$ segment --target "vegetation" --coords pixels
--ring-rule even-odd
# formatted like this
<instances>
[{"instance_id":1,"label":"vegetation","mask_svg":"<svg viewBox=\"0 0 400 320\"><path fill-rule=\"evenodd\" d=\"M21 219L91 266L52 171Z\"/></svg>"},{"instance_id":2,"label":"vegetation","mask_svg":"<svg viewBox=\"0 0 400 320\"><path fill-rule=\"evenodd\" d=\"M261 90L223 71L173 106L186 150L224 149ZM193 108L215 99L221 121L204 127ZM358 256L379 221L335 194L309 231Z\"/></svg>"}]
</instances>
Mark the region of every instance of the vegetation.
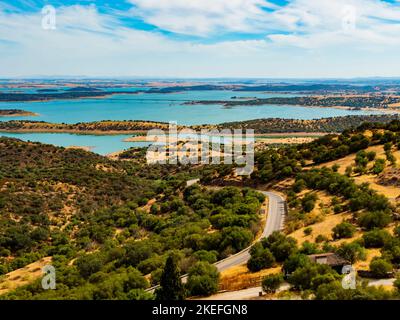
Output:
<instances>
[{"instance_id":1,"label":"vegetation","mask_svg":"<svg viewBox=\"0 0 400 320\"><path fill-rule=\"evenodd\" d=\"M166 262L163 272L161 276L160 287L156 291L156 300L183 300L186 294L185 289L180 278L180 272L177 263L174 258L175 257L169 256Z\"/></svg>"},{"instance_id":2,"label":"vegetation","mask_svg":"<svg viewBox=\"0 0 400 320\"><path fill-rule=\"evenodd\" d=\"M218 291L219 273L216 267L207 262L202 261L196 263L190 270L189 268L187 285L188 291L191 296L207 296L215 293Z\"/></svg>"},{"instance_id":3,"label":"vegetation","mask_svg":"<svg viewBox=\"0 0 400 320\"><path fill-rule=\"evenodd\" d=\"M0 117L3 116L32 116L36 114L34 113L19 109L0 109Z\"/></svg>"},{"instance_id":4,"label":"vegetation","mask_svg":"<svg viewBox=\"0 0 400 320\"><path fill-rule=\"evenodd\" d=\"M332 96L309 96L287 97L279 97L263 98L247 99L243 101L238 100L218 101L211 100L197 101L193 101L186 103L191 105L196 104L221 104L227 107L250 105L292 105L307 106L328 107L332 107L336 106L341 107L347 107L355 109L366 108L387 108L389 105L399 103L399 98L391 96L367 96L363 95L357 96L351 95L347 96L341 95Z\"/></svg>"},{"instance_id":5,"label":"vegetation","mask_svg":"<svg viewBox=\"0 0 400 320\"><path fill-rule=\"evenodd\" d=\"M370 274L379 278L388 276L400 266L400 233L397 221L399 210L394 199L389 199L358 179L365 174L383 176L396 168L395 154L399 149L400 120L386 124L369 123L336 135L327 135L310 143L294 146L272 147L256 153L255 170L250 177L232 177L233 166L225 165L202 167L143 165L143 149L125 151L120 157L127 161L113 160L81 150L74 150L5 138L0 138L0 273L4 274L45 257L51 257L57 272L57 290L42 291L39 280L2 295L2 299L181 299L187 296L201 296L213 294L218 290L219 274L213 263L250 246L261 229L260 209L265 197L253 189L259 185L272 186L286 193L289 212L287 219L288 233L302 225L299 238L308 237L306 241L277 232L253 245L247 265L251 273L282 265L282 274L266 277L263 283L264 292L274 293L284 278L294 290L318 299L394 299L396 294L360 285L349 293L339 286L343 276L329 266L314 263L307 255L332 252L352 263L365 259L372 248L381 254L370 262ZM328 216L341 217L345 215L345 220L337 220L323 236L315 224ZM345 157L354 153L354 163L349 170L325 163ZM218 185L214 188L198 185L186 186L187 179L200 178L202 184ZM383 149L385 161L370 149L377 146ZM155 295L145 291L151 285L161 285ZM186 285L181 284L180 275L188 273ZM357 240L335 241L341 239L350 239L357 235Z\"/></svg>"},{"instance_id":6,"label":"vegetation","mask_svg":"<svg viewBox=\"0 0 400 320\"><path fill-rule=\"evenodd\" d=\"M278 290L280 286L283 282L284 280L282 274L271 274L273 275L269 275L263 278L262 283L262 288L264 292L269 293L274 293Z\"/></svg>"},{"instance_id":7,"label":"vegetation","mask_svg":"<svg viewBox=\"0 0 400 320\"><path fill-rule=\"evenodd\" d=\"M347 222L342 222L333 228L333 238L336 239L346 238L350 238L353 236L356 229L353 225Z\"/></svg>"},{"instance_id":8,"label":"vegetation","mask_svg":"<svg viewBox=\"0 0 400 320\"><path fill-rule=\"evenodd\" d=\"M386 114L381 115L360 115L336 117L310 120L286 119L271 118L252 120L237 122L229 122L216 125L200 125L190 126L189 128L197 130L202 129L216 129L220 130L233 128L238 129L254 129L256 134L280 133L327 133L340 132L356 128L365 123L388 123L396 119L399 119L398 115ZM43 132L47 131L52 132L71 132L94 133L120 132L122 133L145 134L147 130L156 129L168 129L168 123L149 121L140 121L130 120L116 121L108 120L92 122L71 124L57 123L51 123L40 121L14 120L0 122L0 130L12 131ZM185 126L178 126L178 129L183 129Z\"/></svg>"}]
</instances>

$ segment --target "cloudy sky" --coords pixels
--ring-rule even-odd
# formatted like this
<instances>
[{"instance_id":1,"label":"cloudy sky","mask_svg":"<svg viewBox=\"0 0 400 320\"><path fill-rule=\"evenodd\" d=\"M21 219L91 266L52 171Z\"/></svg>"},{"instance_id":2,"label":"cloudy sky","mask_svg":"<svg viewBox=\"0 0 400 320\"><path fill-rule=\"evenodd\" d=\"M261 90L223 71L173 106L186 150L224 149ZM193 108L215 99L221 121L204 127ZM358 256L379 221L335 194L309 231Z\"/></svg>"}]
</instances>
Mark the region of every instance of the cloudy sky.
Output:
<instances>
[{"instance_id":1,"label":"cloudy sky","mask_svg":"<svg viewBox=\"0 0 400 320\"><path fill-rule=\"evenodd\" d=\"M64 0L45 1L31 0L0 0L0 77L81 75L95 77L105 76L114 77L130 76L155 77L243 77L286 78L390 76L400 76L400 0L116 0L112 1ZM52 5L56 11L54 20L46 5Z\"/></svg>"}]
</instances>

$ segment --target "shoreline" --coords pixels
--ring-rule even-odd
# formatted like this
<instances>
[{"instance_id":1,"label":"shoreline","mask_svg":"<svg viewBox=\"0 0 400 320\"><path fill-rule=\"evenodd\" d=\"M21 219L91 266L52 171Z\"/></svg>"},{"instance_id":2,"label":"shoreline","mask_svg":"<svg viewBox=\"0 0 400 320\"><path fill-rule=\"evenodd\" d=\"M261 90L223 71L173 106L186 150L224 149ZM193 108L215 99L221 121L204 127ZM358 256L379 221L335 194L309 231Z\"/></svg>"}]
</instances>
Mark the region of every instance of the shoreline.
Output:
<instances>
[{"instance_id":1,"label":"shoreline","mask_svg":"<svg viewBox=\"0 0 400 320\"><path fill-rule=\"evenodd\" d=\"M79 135L108 136L129 135L134 134L134 136L125 138L121 141L126 142L154 142L154 139L147 140L147 131L97 131L99 130L85 132L77 130L38 129L22 129L12 130L0 129L0 136L2 132L3 133L30 134L28 133L49 134L68 134ZM338 134L334 132L283 132L281 133L255 133L254 136L260 140L265 139L273 139L289 137L296 138L317 138L329 134ZM222 134L217 136L224 136Z\"/></svg>"},{"instance_id":2,"label":"shoreline","mask_svg":"<svg viewBox=\"0 0 400 320\"><path fill-rule=\"evenodd\" d=\"M240 101L242 104L229 105L230 100L216 100L215 104L227 109L230 109L238 107L261 106L284 106L293 107L316 108L327 108L351 111L375 112L379 112L383 114L400 114L400 102L389 105L387 108L365 107L356 108L347 106L327 106L292 104L282 104L266 103L246 105L246 101L251 101L261 99L256 97L239 97L231 100L234 101ZM115 95L132 95L151 94L155 93L168 95L169 94L176 94L185 93L185 90L153 92L151 88L150 90L136 91L121 91L123 92L113 91L108 92L106 91L98 92L98 95L94 95L70 97L55 97L53 96L46 99L20 100L1 100L0 102L4 102L15 103L19 102L24 103L45 102L58 101L67 101L72 100L72 101L89 99L102 100L106 99ZM211 105L211 101L191 100L186 101L181 101L180 105L184 106L199 105ZM268 93L272 94L277 93L287 95L291 95L295 94L304 95L305 93L294 91L277 92L273 91L255 91L254 94ZM323 95L315 93L314 92L313 97L321 97L325 98L341 96L342 95L329 94ZM350 97L364 97L366 98L371 97L367 94L353 94L351 95L343 95ZM13 116L27 116L25 115L10 115ZM397 95L391 95L394 97L400 97ZM234 94L235 91L231 92Z\"/></svg>"},{"instance_id":3,"label":"shoreline","mask_svg":"<svg viewBox=\"0 0 400 320\"><path fill-rule=\"evenodd\" d=\"M232 105L228 105L221 103L215 103L215 105L221 106L225 109L231 109L241 107L257 107L261 106L276 107L297 107L308 108L323 109L325 108L342 110L351 111L375 112L377 112L384 114L400 114L400 106L392 106L389 108L374 108L370 107L356 108L345 106L313 106L294 104L256 104L248 105L244 104ZM206 106L213 104L203 103L205 104L199 103L193 103L185 104L182 105L192 106L190 105L202 105Z\"/></svg>"},{"instance_id":4,"label":"shoreline","mask_svg":"<svg viewBox=\"0 0 400 320\"><path fill-rule=\"evenodd\" d=\"M186 130L194 131L197 135L203 131L212 136L214 129L219 137L223 134L223 130L230 129L237 129L241 136L248 128L253 128L255 137L309 137L322 136L328 134L336 134L347 128L358 126L365 122L388 122L399 119L398 113L381 113L377 114L339 116L313 119L309 120L295 119L271 118L264 118L214 124L178 125L177 131ZM131 141L147 141L147 136L153 129L160 130L168 136L169 124L162 122L138 120L112 120L65 124L66 123L54 123L31 120L5 120L0 122L0 132L20 134L37 133L71 134L80 135L95 135L99 136L124 135ZM229 136L232 131L226 132Z\"/></svg>"},{"instance_id":5,"label":"shoreline","mask_svg":"<svg viewBox=\"0 0 400 320\"><path fill-rule=\"evenodd\" d=\"M65 149L71 149L82 150L90 152L94 152L92 150L96 147L94 146L78 146L73 145L65 147Z\"/></svg>"},{"instance_id":6,"label":"shoreline","mask_svg":"<svg viewBox=\"0 0 400 320\"><path fill-rule=\"evenodd\" d=\"M0 114L0 117L21 117L36 116L40 116L40 114L39 113L29 112L26 112L22 113L6 114Z\"/></svg>"},{"instance_id":7,"label":"shoreline","mask_svg":"<svg viewBox=\"0 0 400 320\"><path fill-rule=\"evenodd\" d=\"M97 130L88 130L86 131L74 129L42 129L34 128L32 129L0 129L0 133L4 132L5 133L18 133L22 134L27 133L45 133L64 134L62 133L81 135L92 135L101 136L119 135L142 134L148 132L145 130L112 130L107 131Z\"/></svg>"},{"instance_id":8,"label":"shoreline","mask_svg":"<svg viewBox=\"0 0 400 320\"><path fill-rule=\"evenodd\" d=\"M285 132L283 133L255 133L254 136L260 140L276 139L295 138L317 138L329 134L338 134L336 133L312 132L308 133L304 132ZM139 135L138 136L130 137L123 140L125 142L158 142L153 137L147 140L147 136ZM165 135L166 139L169 139L169 135ZM218 136L226 136L223 134L219 134ZM236 135L232 135L233 139ZM241 137L243 135L238 135ZM154 136L149 136L152 137Z\"/></svg>"}]
</instances>

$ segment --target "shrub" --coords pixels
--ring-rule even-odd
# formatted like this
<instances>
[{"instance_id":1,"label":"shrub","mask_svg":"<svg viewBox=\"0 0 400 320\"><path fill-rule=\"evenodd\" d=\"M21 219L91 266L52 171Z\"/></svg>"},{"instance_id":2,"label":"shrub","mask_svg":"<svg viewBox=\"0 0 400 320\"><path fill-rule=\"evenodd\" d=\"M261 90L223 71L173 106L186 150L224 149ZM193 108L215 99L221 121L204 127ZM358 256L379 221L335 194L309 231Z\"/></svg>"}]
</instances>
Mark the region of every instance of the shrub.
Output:
<instances>
[{"instance_id":1,"label":"shrub","mask_svg":"<svg viewBox=\"0 0 400 320\"><path fill-rule=\"evenodd\" d=\"M279 289L280 286L283 282L283 275L279 273L280 274L275 274L269 275L263 278L262 283L262 288L264 292L269 293L275 293L277 289Z\"/></svg>"},{"instance_id":2,"label":"shrub","mask_svg":"<svg viewBox=\"0 0 400 320\"><path fill-rule=\"evenodd\" d=\"M295 253L297 254L293 254L284 261L282 269L283 270L285 274L289 274L293 273L296 269L303 267L311 263L311 261L308 257L307 255L303 254Z\"/></svg>"},{"instance_id":3,"label":"shrub","mask_svg":"<svg viewBox=\"0 0 400 320\"><path fill-rule=\"evenodd\" d=\"M374 164L372 168L372 173L376 174L380 174L384 170L385 166L385 159L377 159Z\"/></svg>"},{"instance_id":4,"label":"shrub","mask_svg":"<svg viewBox=\"0 0 400 320\"><path fill-rule=\"evenodd\" d=\"M215 251L199 250L194 253L194 257L199 260L201 261L205 261L211 263L215 263L217 260L218 253L219 252Z\"/></svg>"},{"instance_id":5,"label":"shrub","mask_svg":"<svg viewBox=\"0 0 400 320\"><path fill-rule=\"evenodd\" d=\"M394 283L394 285L398 292L400 293L400 279L398 276Z\"/></svg>"},{"instance_id":6,"label":"shrub","mask_svg":"<svg viewBox=\"0 0 400 320\"><path fill-rule=\"evenodd\" d=\"M336 253L343 258L351 262L351 263L355 263L356 261L365 259L365 250L360 244L356 242L351 242L353 243L346 243L342 244L339 248L336 249Z\"/></svg>"},{"instance_id":7,"label":"shrub","mask_svg":"<svg viewBox=\"0 0 400 320\"><path fill-rule=\"evenodd\" d=\"M392 264L389 262L381 258L374 258L371 262L369 267L373 277L378 278L386 278L389 272L392 272L393 268Z\"/></svg>"},{"instance_id":8,"label":"shrub","mask_svg":"<svg viewBox=\"0 0 400 320\"><path fill-rule=\"evenodd\" d=\"M391 217L388 213L381 211L377 211L379 212L367 212L361 215L358 222L360 226L367 230L371 230L375 228L383 228L387 226L391 221Z\"/></svg>"},{"instance_id":9,"label":"shrub","mask_svg":"<svg viewBox=\"0 0 400 320\"><path fill-rule=\"evenodd\" d=\"M252 254L250 259L248 260L247 265L248 269L252 272L256 272L261 270L263 269L270 268L274 265L275 261L275 259L273 255L268 248L262 249L257 251Z\"/></svg>"},{"instance_id":10,"label":"shrub","mask_svg":"<svg viewBox=\"0 0 400 320\"><path fill-rule=\"evenodd\" d=\"M316 194L314 193L309 193L305 195L301 201L303 211L307 213L312 211L314 209L316 202L317 198L318 199Z\"/></svg>"},{"instance_id":11,"label":"shrub","mask_svg":"<svg viewBox=\"0 0 400 320\"><path fill-rule=\"evenodd\" d=\"M75 263L79 272L81 276L87 279L88 278L93 274L101 270L103 264L103 260L101 256L96 253L92 253L94 254L86 254L83 256L77 259Z\"/></svg>"},{"instance_id":12,"label":"shrub","mask_svg":"<svg viewBox=\"0 0 400 320\"><path fill-rule=\"evenodd\" d=\"M288 281L293 285L295 289L302 290L314 289L316 284L312 283L316 280L316 283L326 283L326 280L330 282L335 280L339 278L339 276L332 268L327 265L313 263L297 269L289 276ZM324 279L321 279L321 276L325 276Z\"/></svg>"},{"instance_id":13,"label":"shrub","mask_svg":"<svg viewBox=\"0 0 400 320\"><path fill-rule=\"evenodd\" d=\"M382 247L392 239L391 235L385 230L376 229L371 231L364 233L363 238L365 247L368 248L380 248Z\"/></svg>"},{"instance_id":14,"label":"shrub","mask_svg":"<svg viewBox=\"0 0 400 320\"><path fill-rule=\"evenodd\" d=\"M306 236L311 235L311 234L313 230L311 227L308 227L303 230L305 231L303 231Z\"/></svg>"},{"instance_id":15,"label":"shrub","mask_svg":"<svg viewBox=\"0 0 400 320\"><path fill-rule=\"evenodd\" d=\"M333 235L332 235L334 239L351 238L356 230L356 228L350 223L346 222L342 222L334 227L332 231L333 231Z\"/></svg>"},{"instance_id":16,"label":"shrub","mask_svg":"<svg viewBox=\"0 0 400 320\"><path fill-rule=\"evenodd\" d=\"M189 271L188 276L188 280L186 285L191 296L205 296L213 294L217 292L218 290L219 273L216 267L212 265L207 262L197 262Z\"/></svg>"},{"instance_id":17,"label":"shrub","mask_svg":"<svg viewBox=\"0 0 400 320\"><path fill-rule=\"evenodd\" d=\"M320 234L315 238L315 242L317 243L321 243L329 240L328 239L326 236Z\"/></svg>"}]
</instances>

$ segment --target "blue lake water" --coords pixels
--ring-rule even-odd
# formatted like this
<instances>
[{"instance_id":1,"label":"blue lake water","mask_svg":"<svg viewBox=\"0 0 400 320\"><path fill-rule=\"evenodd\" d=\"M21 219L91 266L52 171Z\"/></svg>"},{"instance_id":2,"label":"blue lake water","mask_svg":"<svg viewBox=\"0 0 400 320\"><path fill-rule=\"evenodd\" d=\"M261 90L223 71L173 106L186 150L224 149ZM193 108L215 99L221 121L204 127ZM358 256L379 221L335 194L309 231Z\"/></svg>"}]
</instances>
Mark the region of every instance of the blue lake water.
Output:
<instances>
[{"instance_id":1,"label":"blue lake water","mask_svg":"<svg viewBox=\"0 0 400 320\"><path fill-rule=\"evenodd\" d=\"M123 142L124 139L133 136L131 135L86 135L62 133L18 133L0 132L0 136L2 136L20 139L26 141L39 142L64 147L72 146L93 147L90 151L103 155L118 151L127 149L131 147L144 147L150 144L146 142Z\"/></svg>"},{"instance_id":2,"label":"blue lake water","mask_svg":"<svg viewBox=\"0 0 400 320\"><path fill-rule=\"evenodd\" d=\"M184 93L166 94L116 95L102 99L87 99L41 102L4 102L0 103L0 109L21 109L37 113L41 116L34 117L6 117L0 118L1 122L16 119L27 119L54 122L73 123L106 120L131 120L176 121L180 124L186 125L203 124L215 124L224 122L248 120L260 118L276 117L281 118L310 119L346 115L365 114L365 111L353 111L330 108L312 108L292 106L275 106L271 105L257 106L240 106L227 109L220 105L182 105L184 101L201 100L224 100L229 99L233 96L244 97L271 97L284 96L277 94L266 94L250 92L215 91L193 91Z\"/></svg>"},{"instance_id":3,"label":"blue lake water","mask_svg":"<svg viewBox=\"0 0 400 320\"><path fill-rule=\"evenodd\" d=\"M241 106L230 108L226 108L220 105L182 105L185 101L202 100L230 100L233 96L240 97L258 97L263 98L285 96L295 96L284 94L273 94L254 92L237 92L225 90L227 91L191 91L179 93L163 94L143 94L131 95L121 94L99 99L87 99L40 102L0 102L0 109L21 109L37 113L40 116L30 117L0 117L0 121L19 120L33 120L60 123L73 123L106 120L127 120L174 121L181 125L214 124L225 122L249 120L263 118L280 118L311 119L372 113L374 112L354 111L331 108L314 108L308 107L267 105L261 106ZM140 146L141 143L127 143L122 141L126 135L105 136L62 134L33 133L13 134L0 134L0 135L14 136L24 140L36 141L63 146L75 145L80 146L94 146L93 151L102 154L109 153L135 146ZM129 88L133 91L144 88Z\"/></svg>"}]
</instances>

